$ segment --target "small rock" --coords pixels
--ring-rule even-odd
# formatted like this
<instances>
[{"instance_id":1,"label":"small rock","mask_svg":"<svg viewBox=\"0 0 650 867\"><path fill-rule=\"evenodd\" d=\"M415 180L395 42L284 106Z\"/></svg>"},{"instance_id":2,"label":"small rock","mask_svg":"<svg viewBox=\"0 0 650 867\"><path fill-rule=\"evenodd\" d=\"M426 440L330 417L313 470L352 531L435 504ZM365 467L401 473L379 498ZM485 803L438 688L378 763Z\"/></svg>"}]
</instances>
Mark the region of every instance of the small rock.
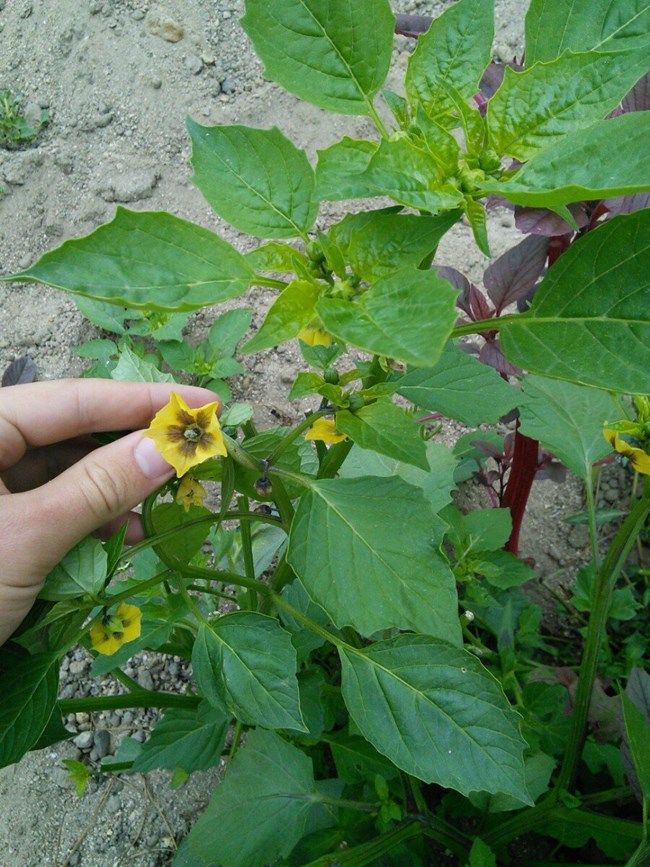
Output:
<instances>
[{"instance_id":1,"label":"small rock","mask_svg":"<svg viewBox=\"0 0 650 867\"><path fill-rule=\"evenodd\" d=\"M235 92L235 83L231 77L226 77L221 83L221 91L223 94L230 95Z\"/></svg>"},{"instance_id":2,"label":"small rock","mask_svg":"<svg viewBox=\"0 0 650 867\"><path fill-rule=\"evenodd\" d=\"M88 723L90 720L90 715L84 712L80 712L75 715L75 723Z\"/></svg>"},{"instance_id":3,"label":"small rock","mask_svg":"<svg viewBox=\"0 0 650 867\"><path fill-rule=\"evenodd\" d=\"M196 75L200 74L203 68L203 62L201 58L196 55L191 55L185 59L184 66L191 74Z\"/></svg>"},{"instance_id":4,"label":"small rock","mask_svg":"<svg viewBox=\"0 0 650 867\"><path fill-rule=\"evenodd\" d=\"M87 664L86 660L79 661L74 661L70 664L69 669L71 674L77 675L81 674L86 670Z\"/></svg>"},{"instance_id":5,"label":"small rock","mask_svg":"<svg viewBox=\"0 0 650 867\"><path fill-rule=\"evenodd\" d=\"M134 719L134 715L132 711L127 710L127 711L123 713L122 718L122 722L126 725L128 725L132 723Z\"/></svg>"},{"instance_id":6,"label":"small rock","mask_svg":"<svg viewBox=\"0 0 650 867\"><path fill-rule=\"evenodd\" d=\"M144 743L146 740L146 734L142 731L137 731L132 735L133 739L139 742L140 743Z\"/></svg>"},{"instance_id":7,"label":"small rock","mask_svg":"<svg viewBox=\"0 0 650 867\"><path fill-rule=\"evenodd\" d=\"M141 687L144 689L153 691L155 687L151 673L146 669L138 673L137 680Z\"/></svg>"},{"instance_id":8,"label":"small rock","mask_svg":"<svg viewBox=\"0 0 650 867\"><path fill-rule=\"evenodd\" d=\"M32 15L33 7L31 3L26 5L20 14L20 18L25 19L29 18Z\"/></svg>"},{"instance_id":9,"label":"small rock","mask_svg":"<svg viewBox=\"0 0 650 867\"><path fill-rule=\"evenodd\" d=\"M109 732L105 729L100 729L95 732L94 739L94 748L97 754L97 757L101 759L104 758L111 753L111 737Z\"/></svg>"},{"instance_id":10,"label":"small rock","mask_svg":"<svg viewBox=\"0 0 650 867\"><path fill-rule=\"evenodd\" d=\"M60 767L55 767L52 771L52 780L59 788L64 789L70 788L72 784L71 783L67 769Z\"/></svg>"},{"instance_id":11,"label":"small rock","mask_svg":"<svg viewBox=\"0 0 650 867\"><path fill-rule=\"evenodd\" d=\"M157 13L150 11L145 17L144 22L145 30L152 35L158 36L166 41L173 43L179 42L184 37L184 31L182 26L177 22L170 18L161 18Z\"/></svg>"},{"instance_id":12,"label":"small rock","mask_svg":"<svg viewBox=\"0 0 650 867\"><path fill-rule=\"evenodd\" d=\"M184 31L182 26L171 20L167 20L163 25L161 34L163 39L168 42L175 43L183 39Z\"/></svg>"},{"instance_id":13,"label":"small rock","mask_svg":"<svg viewBox=\"0 0 650 867\"><path fill-rule=\"evenodd\" d=\"M89 11L92 16L101 12L103 8L103 4L102 0L91 0L89 7Z\"/></svg>"},{"instance_id":14,"label":"small rock","mask_svg":"<svg viewBox=\"0 0 650 867\"><path fill-rule=\"evenodd\" d=\"M75 737L73 740L74 745L80 749L84 751L89 751L93 744L94 740L94 736L92 731L84 731Z\"/></svg>"},{"instance_id":15,"label":"small rock","mask_svg":"<svg viewBox=\"0 0 650 867\"><path fill-rule=\"evenodd\" d=\"M160 89L162 85L162 81L161 79L157 77L153 77L150 81L150 85L152 89L156 90Z\"/></svg>"},{"instance_id":16,"label":"small rock","mask_svg":"<svg viewBox=\"0 0 650 867\"><path fill-rule=\"evenodd\" d=\"M121 808L121 802L120 798L116 795L110 795L107 801L105 809L110 813L114 814L118 812Z\"/></svg>"},{"instance_id":17,"label":"small rock","mask_svg":"<svg viewBox=\"0 0 650 867\"><path fill-rule=\"evenodd\" d=\"M24 184L29 176L42 166L43 162L43 155L34 150L26 153L17 153L12 155L6 159L3 170L4 180L9 184L19 186Z\"/></svg>"},{"instance_id":18,"label":"small rock","mask_svg":"<svg viewBox=\"0 0 650 867\"><path fill-rule=\"evenodd\" d=\"M145 14L143 10L134 10L132 14L132 18L135 20L142 20L145 18Z\"/></svg>"},{"instance_id":19,"label":"small rock","mask_svg":"<svg viewBox=\"0 0 650 867\"><path fill-rule=\"evenodd\" d=\"M91 762L97 762L99 758L99 757L95 748L93 747L90 752L89 754L89 758Z\"/></svg>"},{"instance_id":20,"label":"small rock","mask_svg":"<svg viewBox=\"0 0 650 867\"><path fill-rule=\"evenodd\" d=\"M140 170L133 170L119 173L102 181L96 191L104 201L127 203L138 201L150 197L159 179L159 174L153 169L148 170L144 169Z\"/></svg>"},{"instance_id":21,"label":"small rock","mask_svg":"<svg viewBox=\"0 0 650 867\"><path fill-rule=\"evenodd\" d=\"M68 699L73 697L75 693L76 689L76 683L70 683L63 687L64 688L60 691L59 698L64 699Z\"/></svg>"}]
</instances>

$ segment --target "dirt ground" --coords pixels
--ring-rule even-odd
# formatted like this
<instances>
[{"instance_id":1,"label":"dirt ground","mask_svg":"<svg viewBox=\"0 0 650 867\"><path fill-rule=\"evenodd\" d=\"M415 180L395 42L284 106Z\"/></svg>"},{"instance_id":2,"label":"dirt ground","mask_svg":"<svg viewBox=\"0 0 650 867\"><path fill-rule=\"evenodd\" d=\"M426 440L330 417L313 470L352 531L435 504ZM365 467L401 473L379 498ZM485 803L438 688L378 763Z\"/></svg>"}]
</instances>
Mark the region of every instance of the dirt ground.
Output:
<instances>
[{"instance_id":1,"label":"dirt ground","mask_svg":"<svg viewBox=\"0 0 650 867\"><path fill-rule=\"evenodd\" d=\"M189 145L183 122L188 115L205 125L240 123L261 127L277 126L311 155L341 137L373 134L365 120L328 114L298 101L263 79L262 69L237 21L244 11L241 0L0 0L0 86L21 96L29 118L47 108L51 119L33 147L0 153L0 274L28 267L41 254L67 238L84 235L111 218L118 202L135 209L166 210L217 231L244 250L252 243L219 221L190 182ZM144 732L152 719L123 713L92 719L82 714L68 721L78 734L75 741L26 756L18 765L0 771L0 867L43 867L80 864L89 867L130 864L146 867L171 863L175 847L209 797L218 773L195 774L185 787L172 793L167 774L94 782L80 801L60 764L61 758L100 757L107 744L96 732L109 731L111 749L122 734ZM73 348L98 333L80 314L69 296L42 286L0 284L0 372L16 357L28 354L35 360L40 380L81 374L84 364ZM581 555L585 540L580 527L568 532L561 518L582 508L578 485L537 484L522 538L522 555L534 558L545 576L569 570ZM248 374L234 384L238 396L254 404L260 424L274 423L272 411L295 419L297 408L285 398L297 366L296 350L287 346L251 357ZM506 61L522 53L524 2L498 0L495 57ZM441 244L437 262L456 266L478 280L487 261L475 248L468 227L460 224ZM82 651L69 656L61 682L70 697L109 688L88 680L88 661ZM178 659L162 665L146 657L138 662L132 674L172 686L184 680ZM495 256L519 239L510 212L492 212L489 237ZM391 0L396 12L437 15L449 2ZM397 89L413 42L396 36L391 86ZM236 303L255 307L254 325L259 325L270 300L269 290L254 290ZM192 341L203 337L215 314L204 310L192 316L186 336ZM322 229L344 213L338 203L322 207L320 222Z\"/></svg>"}]
</instances>

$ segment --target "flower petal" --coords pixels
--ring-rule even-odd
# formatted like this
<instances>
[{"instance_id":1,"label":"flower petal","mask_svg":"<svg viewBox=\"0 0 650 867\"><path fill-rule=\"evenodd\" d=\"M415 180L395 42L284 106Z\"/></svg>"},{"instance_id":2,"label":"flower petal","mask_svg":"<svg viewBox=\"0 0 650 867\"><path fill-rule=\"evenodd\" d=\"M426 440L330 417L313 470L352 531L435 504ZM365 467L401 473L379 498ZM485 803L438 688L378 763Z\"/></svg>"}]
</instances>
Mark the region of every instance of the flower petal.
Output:
<instances>
[{"instance_id":1,"label":"flower petal","mask_svg":"<svg viewBox=\"0 0 650 867\"><path fill-rule=\"evenodd\" d=\"M305 440L319 440L324 442L333 444L343 442L347 437L337 431L334 419L318 418L305 434Z\"/></svg>"}]
</instances>

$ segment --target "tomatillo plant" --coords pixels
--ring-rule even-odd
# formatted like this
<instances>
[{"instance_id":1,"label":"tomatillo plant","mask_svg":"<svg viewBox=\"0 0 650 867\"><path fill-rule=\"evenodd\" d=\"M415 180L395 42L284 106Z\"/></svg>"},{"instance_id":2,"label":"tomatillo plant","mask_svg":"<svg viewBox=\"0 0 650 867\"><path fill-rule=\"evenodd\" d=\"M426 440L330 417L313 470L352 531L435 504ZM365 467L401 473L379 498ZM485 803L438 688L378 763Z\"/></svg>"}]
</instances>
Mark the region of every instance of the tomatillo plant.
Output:
<instances>
[{"instance_id":1,"label":"tomatillo plant","mask_svg":"<svg viewBox=\"0 0 650 867\"><path fill-rule=\"evenodd\" d=\"M648 457L650 211L643 208L650 182L647 69L650 7L635 0L575 0L570 6L533 0L527 13L525 65L496 69L490 62L494 25L491 0L459 0L432 23L409 59L402 94L384 89L396 23L386 0L246 0L245 28L272 81L324 110L369 117L377 133L366 141L346 137L319 152L316 165L277 129L188 124L195 184L222 220L263 242L245 256L211 231L168 214L118 210L113 220L3 280L43 282L74 294L83 312L119 337L84 345L95 375L152 380L190 374L230 402L227 378L244 371L234 353L250 322L249 310L228 310L198 348L184 343L181 330L190 311L239 298L255 285L277 291L262 324L241 349L242 357L298 338L304 362L288 394L314 403L298 424L257 430L248 405L231 402L218 422L214 404L192 411L177 397L157 415L149 432L179 476L143 504L147 541L123 552L123 538L84 541L48 576L39 608L0 657L4 669L0 756L4 765L64 735L57 718L82 704L56 698L59 659L80 640L93 653L101 631L113 655L96 657L93 674L114 672L141 648L182 655L193 663L194 691L186 696L143 690L128 682L128 694L83 700L83 708L155 706L165 712L147 743L124 742L111 770L204 769L227 759L225 778L173 862L236 867L442 863L443 854L460 864L523 863L516 852L537 850L540 860L641 864L648 855L650 677L643 671L646 643L641 618L648 595L643 562L628 572L629 551L642 547L650 504ZM564 634L549 628L525 591L533 568L516 556L521 523L534 477L560 462L584 482L592 557L578 576ZM480 251L489 253L486 205L512 206L527 239L487 269L484 292L434 260L440 239L461 219L468 221ZM604 551L594 503L598 465L614 453L627 460L634 486L629 510ZM463 514L452 504L452 490L478 470L496 507ZM453 450L438 442L426 422L444 415L471 429ZM322 201L365 200L325 232L315 228ZM141 612L142 634L131 642L115 621L134 606ZM613 672L609 727L601 725L602 674ZM457 346L468 335L474 342L474 358ZM627 623L624 639L609 625Z\"/></svg>"}]
</instances>

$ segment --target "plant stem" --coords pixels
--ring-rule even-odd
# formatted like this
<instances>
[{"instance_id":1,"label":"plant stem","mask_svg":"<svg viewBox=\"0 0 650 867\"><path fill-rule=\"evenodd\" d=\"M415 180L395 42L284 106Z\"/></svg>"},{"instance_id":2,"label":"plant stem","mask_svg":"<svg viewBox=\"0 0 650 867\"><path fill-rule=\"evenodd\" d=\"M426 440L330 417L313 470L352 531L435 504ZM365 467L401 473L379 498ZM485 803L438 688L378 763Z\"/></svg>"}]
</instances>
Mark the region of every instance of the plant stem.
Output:
<instances>
[{"instance_id":1,"label":"plant stem","mask_svg":"<svg viewBox=\"0 0 650 867\"><path fill-rule=\"evenodd\" d=\"M260 473L264 473L266 469L264 462L250 455L231 437L224 433L223 438L228 454L234 460L242 466L246 468Z\"/></svg>"},{"instance_id":2,"label":"plant stem","mask_svg":"<svg viewBox=\"0 0 650 867\"><path fill-rule=\"evenodd\" d=\"M152 707L179 707L192 708L198 706L202 698L198 696L188 696L172 693L142 690L138 692L109 696L102 696L74 699L62 699L57 702L57 706L61 714L141 707L145 708Z\"/></svg>"},{"instance_id":3,"label":"plant stem","mask_svg":"<svg viewBox=\"0 0 650 867\"><path fill-rule=\"evenodd\" d=\"M525 436L517 430L515 434L513 461L505 493L501 505L510 510L512 521L512 529L510 537L504 549L514 554L518 553L520 531L526 507L538 465L539 445L538 441Z\"/></svg>"},{"instance_id":4,"label":"plant stem","mask_svg":"<svg viewBox=\"0 0 650 867\"><path fill-rule=\"evenodd\" d=\"M166 580L171 575L170 570L166 569L165 571L129 589L113 595L108 596L105 600L104 604L111 606L123 600L137 595L156 586Z\"/></svg>"},{"instance_id":5,"label":"plant stem","mask_svg":"<svg viewBox=\"0 0 650 867\"><path fill-rule=\"evenodd\" d=\"M254 285L263 286L284 290L288 284L284 281L264 276L256 273L253 280Z\"/></svg>"},{"instance_id":6,"label":"plant stem","mask_svg":"<svg viewBox=\"0 0 650 867\"><path fill-rule=\"evenodd\" d=\"M415 836L421 836L422 830L416 821L408 821L400 824L394 828L370 841L365 842L346 850L341 850L338 846L335 851L308 863L303 867L332 867L333 863L340 867L364 867L375 862L399 844Z\"/></svg>"},{"instance_id":7,"label":"plant stem","mask_svg":"<svg viewBox=\"0 0 650 867\"><path fill-rule=\"evenodd\" d=\"M588 714L601 646L604 638L612 591L622 568L650 510L650 499L644 499L638 501L617 532L602 565L596 572L591 609L584 650L579 671L573 714L563 762L557 782L555 791L572 788L584 740ZM594 511L593 493L587 504Z\"/></svg>"},{"instance_id":8,"label":"plant stem","mask_svg":"<svg viewBox=\"0 0 650 867\"><path fill-rule=\"evenodd\" d=\"M256 582L255 570L252 546L252 536L249 522L240 522L240 528L246 576L251 582ZM258 602L257 591L255 587L249 587L249 594L250 606L253 610L257 610ZM237 504L241 511L248 511L249 507L248 497L242 495L237 498Z\"/></svg>"},{"instance_id":9,"label":"plant stem","mask_svg":"<svg viewBox=\"0 0 650 867\"><path fill-rule=\"evenodd\" d=\"M348 440L337 444L330 448L319 468L317 475L317 479L334 478L347 457L353 445L352 441Z\"/></svg>"},{"instance_id":10,"label":"plant stem","mask_svg":"<svg viewBox=\"0 0 650 867\"><path fill-rule=\"evenodd\" d=\"M290 431L278 444L272 451L267 460L269 467L271 467L276 463L278 459L294 441L318 419L324 416L333 413L319 410L312 413L303 421Z\"/></svg>"},{"instance_id":11,"label":"plant stem","mask_svg":"<svg viewBox=\"0 0 650 867\"><path fill-rule=\"evenodd\" d=\"M373 103L369 100L367 100L367 104L369 109L369 114L371 118L375 124L379 132L384 139L389 139L389 133L386 127L383 122L379 116Z\"/></svg>"},{"instance_id":12,"label":"plant stem","mask_svg":"<svg viewBox=\"0 0 650 867\"><path fill-rule=\"evenodd\" d=\"M192 613L198 622L206 626L210 627L211 625L208 619L201 612L190 595L184 583L182 576L174 576L174 583L181 596Z\"/></svg>"},{"instance_id":13,"label":"plant stem","mask_svg":"<svg viewBox=\"0 0 650 867\"><path fill-rule=\"evenodd\" d=\"M314 797L315 802L339 808L352 810L358 812L371 813L375 813L380 806L379 802L374 804L366 802L361 802L345 799L341 799L323 795L318 795Z\"/></svg>"},{"instance_id":14,"label":"plant stem","mask_svg":"<svg viewBox=\"0 0 650 867\"><path fill-rule=\"evenodd\" d=\"M124 686L131 692L137 693L143 690L139 683L127 675L118 667L117 667L110 672L114 678Z\"/></svg>"}]
</instances>

